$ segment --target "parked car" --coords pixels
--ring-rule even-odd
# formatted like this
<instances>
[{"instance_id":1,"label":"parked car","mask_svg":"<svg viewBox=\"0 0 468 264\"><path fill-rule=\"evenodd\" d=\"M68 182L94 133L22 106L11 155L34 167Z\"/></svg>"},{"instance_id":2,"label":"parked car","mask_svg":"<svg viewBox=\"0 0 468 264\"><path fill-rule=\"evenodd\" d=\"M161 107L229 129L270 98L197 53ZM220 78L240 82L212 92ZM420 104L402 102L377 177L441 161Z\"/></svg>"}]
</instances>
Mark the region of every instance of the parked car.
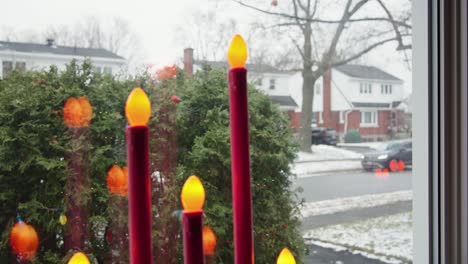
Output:
<instances>
[{"instance_id":1,"label":"parked car","mask_svg":"<svg viewBox=\"0 0 468 264\"><path fill-rule=\"evenodd\" d=\"M317 144L331 145L336 146L337 142L337 139L336 130L328 128L318 127L314 127L316 128L312 128L312 144L319 145Z\"/></svg>"},{"instance_id":2,"label":"parked car","mask_svg":"<svg viewBox=\"0 0 468 264\"><path fill-rule=\"evenodd\" d=\"M394 160L397 162L403 161L405 166L412 165L412 140L401 140L399 141L394 141L380 144L374 151L369 152L365 153L362 162L362 167L366 170L370 171L379 168L390 168L390 163Z\"/></svg>"}]
</instances>

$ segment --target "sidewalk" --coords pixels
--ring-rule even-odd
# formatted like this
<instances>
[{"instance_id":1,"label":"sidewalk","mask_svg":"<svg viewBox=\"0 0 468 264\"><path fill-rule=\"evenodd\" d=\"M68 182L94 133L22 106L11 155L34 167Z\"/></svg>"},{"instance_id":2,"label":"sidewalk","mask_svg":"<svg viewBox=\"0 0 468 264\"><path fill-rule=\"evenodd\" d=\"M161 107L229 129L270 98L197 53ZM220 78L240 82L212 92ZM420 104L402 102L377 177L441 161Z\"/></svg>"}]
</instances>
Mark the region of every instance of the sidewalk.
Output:
<instances>
[{"instance_id":1,"label":"sidewalk","mask_svg":"<svg viewBox=\"0 0 468 264\"><path fill-rule=\"evenodd\" d=\"M299 177L309 177L315 175L319 175L324 173L346 171L362 170L361 164L362 154L347 150L332 146L324 145L315 145L312 147L313 153L299 152L297 158L291 166L292 173Z\"/></svg>"}]
</instances>

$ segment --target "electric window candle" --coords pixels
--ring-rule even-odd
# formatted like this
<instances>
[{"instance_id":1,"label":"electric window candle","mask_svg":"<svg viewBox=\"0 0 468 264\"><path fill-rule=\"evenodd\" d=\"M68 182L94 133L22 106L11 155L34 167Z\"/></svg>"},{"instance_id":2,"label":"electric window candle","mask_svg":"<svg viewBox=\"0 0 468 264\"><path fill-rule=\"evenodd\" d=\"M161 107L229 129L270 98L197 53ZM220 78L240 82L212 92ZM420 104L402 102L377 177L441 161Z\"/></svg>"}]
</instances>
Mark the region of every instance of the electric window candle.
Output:
<instances>
[{"instance_id":1,"label":"electric window candle","mask_svg":"<svg viewBox=\"0 0 468 264\"><path fill-rule=\"evenodd\" d=\"M232 184L234 235L234 259L236 264L254 264L253 233L252 206L251 184L249 142L248 108L247 87L247 69L244 67L247 59L247 47L245 42L240 35L235 35L231 42L227 56L230 67L229 72L229 95L230 117L231 143L231 164Z\"/></svg>"},{"instance_id":2,"label":"electric window candle","mask_svg":"<svg viewBox=\"0 0 468 264\"><path fill-rule=\"evenodd\" d=\"M205 192L202 184L200 180L197 176L190 176L186 181L182 189L181 196L181 200L184 210L182 214L183 239L184 251L184 264L204 264L203 243L203 210L202 210L205 199Z\"/></svg>"},{"instance_id":3,"label":"electric window candle","mask_svg":"<svg viewBox=\"0 0 468 264\"><path fill-rule=\"evenodd\" d=\"M277 259L277 264L296 264L296 263L295 259L293 255L289 250L288 248L283 248L279 255Z\"/></svg>"},{"instance_id":4,"label":"electric window candle","mask_svg":"<svg viewBox=\"0 0 468 264\"><path fill-rule=\"evenodd\" d=\"M151 109L150 102L145 92L140 88L135 88L130 94L127 100L125 109L126 115L129 125L126 129L127 149L127 157L129 184L129 227L130 261L131 264L152 264L152 244L151 221L151 196L149 168L149 129L147 125L150 117Z\"/></svg>"}]
</instances>

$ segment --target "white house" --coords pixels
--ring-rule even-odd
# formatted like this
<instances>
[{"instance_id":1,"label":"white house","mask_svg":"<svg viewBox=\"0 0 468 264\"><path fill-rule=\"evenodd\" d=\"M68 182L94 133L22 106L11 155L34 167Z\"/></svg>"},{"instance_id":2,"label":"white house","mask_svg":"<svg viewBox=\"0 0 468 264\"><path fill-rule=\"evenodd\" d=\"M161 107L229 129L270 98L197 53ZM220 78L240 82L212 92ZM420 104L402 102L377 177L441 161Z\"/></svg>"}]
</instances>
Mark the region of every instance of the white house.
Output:
<instances>
[{"instance_id":1,"label":"white house","mask_svg":"<svg viewBox=\"0 0 468 264\"><path fill-rule=\"evenodd\" d=\"M57 66L59 70L64 70L66 64L70 63L70 61L74 59L81 63L86 59L90 59L94 65L96 71L111 74L116 74L126 62L124 58L104 49L71 47L67 46L61 46L55 45L54 39L48 39L45 44L28 43L4 41L0 41L0 65L2 65L0 73L0 79L8 76L14 69L19 70L38 70L46 68L52 65Z\"/></svg>"},{"instance_id":2,"label":"white house","mask_svg":"<svg viewBox=\"0 0 468 264\"><path fill-rule=\"evenodd\" d=\"M402 80L374 66L348 64L333 68L315 82L313 109L313 125L335 129L340 136L351 129L358 130L365 141L383 140L394 135L396 132L405 130L406 122L402 122L404 112L399 106L404 99L403 82ZM302 88L303 82L302 73L297 71L282 71L268 65L248 64L246 66L249 71L248 77L250 82L255 84L257 89L269 96L273 102L278 104L281 109L289 114L292 128L298 129L300 125L302 98ZM185 49L184 54L184 69L189 75L198 70L204 65L211 67L228 69L227 62L199 61L193 61L193 49Z\"/></svg>"}]
</instances>

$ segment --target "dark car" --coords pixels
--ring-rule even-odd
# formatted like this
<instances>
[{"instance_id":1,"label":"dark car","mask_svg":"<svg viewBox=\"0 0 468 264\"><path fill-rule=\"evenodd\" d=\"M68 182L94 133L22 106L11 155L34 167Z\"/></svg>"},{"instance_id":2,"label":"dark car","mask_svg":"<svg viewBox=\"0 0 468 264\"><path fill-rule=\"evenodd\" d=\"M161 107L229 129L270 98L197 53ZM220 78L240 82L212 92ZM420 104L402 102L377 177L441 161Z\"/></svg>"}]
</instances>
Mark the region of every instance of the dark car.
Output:
<instances>
[{"instance_id":1,"label":"dark car","mask_svg":"<svg viewBox=\"0 0 468 264\"><path fill-rule=\"evenodd\" d=\"M318 127L314 128L312 128L312 144L314 144L319 145L317 144L331 145L336 146L337 142L336 130L328 128Z\"/></svg>"},{"instance_id":2,"label":"dark car","mask_svg":"<svg viewBox=\"0 0 468 264\"><path fill-rule=\"evenodd\" d=\"M364 157L362 161L362 166L364 169L369 171L378 168L390 168L390 163L394 160L397 162L403 161L405 167L412 164L412 140L402 140L400 141L395 141L386 143L382 143L376 150L364 154Z\"/></svg>"}]
</instances>

